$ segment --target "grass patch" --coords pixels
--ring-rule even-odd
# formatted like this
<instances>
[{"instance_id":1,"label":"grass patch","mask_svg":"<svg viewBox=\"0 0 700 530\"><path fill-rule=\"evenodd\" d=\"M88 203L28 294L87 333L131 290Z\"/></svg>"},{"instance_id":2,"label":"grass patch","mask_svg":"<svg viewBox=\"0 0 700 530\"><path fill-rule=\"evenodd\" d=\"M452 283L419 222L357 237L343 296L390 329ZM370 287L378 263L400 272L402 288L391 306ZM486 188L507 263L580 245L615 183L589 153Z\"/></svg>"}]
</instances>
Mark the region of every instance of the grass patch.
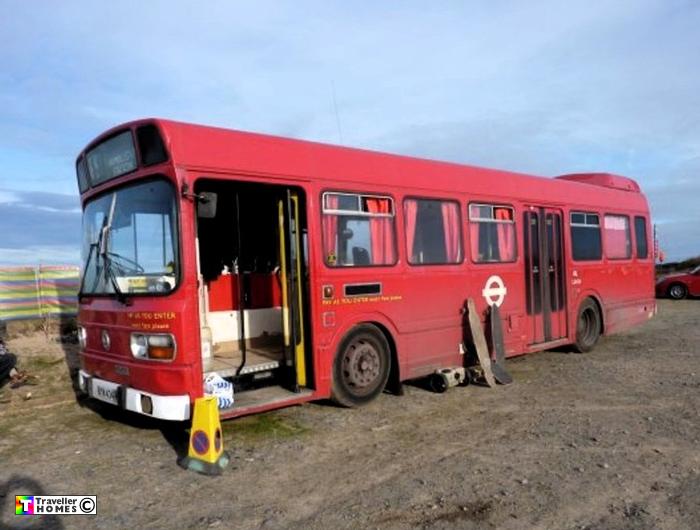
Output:
<instances>
[{"instance_id":1,"label":"grass patch","mask_svg":"<svg viewBox=\"0 0 700 530\"><path fill-rule=\"evenodd\" d=\"M64 357L48 356L35 356L29 357L22 357L22 364L27 368L31 368L35 370L49 369L61 364L65 364L65 360Z\"/></svg>"},{"instance_id":2,"label":"grass patch","mask_svg":"<svg viewBox=\"0 0 700 530\"><path fill-rule=\"evenodd\" d=\"M226 421L221 424L225 435L239 440L250 441L267 438L289 438L303 435L309 431L308 428L288 418L283 417L278 413L272 412Z\"/></svg>"}]
</instances>

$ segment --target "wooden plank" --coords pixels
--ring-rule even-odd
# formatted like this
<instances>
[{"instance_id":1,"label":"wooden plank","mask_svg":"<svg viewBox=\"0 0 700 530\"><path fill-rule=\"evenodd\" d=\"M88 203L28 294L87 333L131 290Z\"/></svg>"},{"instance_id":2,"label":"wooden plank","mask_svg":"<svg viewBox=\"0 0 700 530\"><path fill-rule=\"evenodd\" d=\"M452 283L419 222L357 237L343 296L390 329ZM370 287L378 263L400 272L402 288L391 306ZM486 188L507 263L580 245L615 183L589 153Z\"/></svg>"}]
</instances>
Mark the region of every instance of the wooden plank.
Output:
<instances>
[{"instance_id":1,"label":"wooden plank","mask_svg":"<svg viewBox=\"0 0 700 530\"><path fill-rule=\"evenodd\" d=\"M470 297L467 302L468 306L468 314L471 333L478 359L484 374L485 381L489 387L494 387L496 383L494 376L491 370L491 362L487 345L484 333L479 316L476 310L474 300Z\"/></svg>"},{"instance_id":2,"label":"wooden plank","mask_svg":"<svg viewBox=\"0 0 700 530\"><path fill-rule=\"evenodd\" d=\"M502 325L499 309L497 305L492 305L490 312L491 335L493 343L494 355L495 358L492 361L492 371L497 382L501 384L508 384L513 382L512 376L507 371L505 367L505 352Z\"/></svg>"}]
</instances>

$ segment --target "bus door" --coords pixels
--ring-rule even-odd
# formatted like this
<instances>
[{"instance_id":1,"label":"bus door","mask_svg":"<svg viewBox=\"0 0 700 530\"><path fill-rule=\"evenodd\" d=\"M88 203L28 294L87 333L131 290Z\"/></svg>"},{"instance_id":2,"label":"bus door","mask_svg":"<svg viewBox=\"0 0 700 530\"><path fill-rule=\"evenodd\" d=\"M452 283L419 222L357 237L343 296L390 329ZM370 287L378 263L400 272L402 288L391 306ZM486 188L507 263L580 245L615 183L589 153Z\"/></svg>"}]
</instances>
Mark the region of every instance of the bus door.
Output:
<instances>
[{"instance_id":1,"label":"bus door","mask_svg":"<svg viewBox=\"0 0 700 530\"><path fill-rule=\"evenodd\" d=\"M563 246L562 211L543 207L529 206L523 215L526 299L526 306L529 324L528 344L545 343L567 336L567 325Z\"/></svg>"},{"instance_id":2,"label":"bus door","mask_svg":"<svg viewBox=\"0 0 700 530\"><path fill-rule=\"evenodd\" d=\"M299 197L296 192L287 189L286 196L278 201L280 269L284 346L283 385L296 393L307 384L304 307L304 294L305 290L302 236L301 231Z\"/></svg>"}]
</instances>

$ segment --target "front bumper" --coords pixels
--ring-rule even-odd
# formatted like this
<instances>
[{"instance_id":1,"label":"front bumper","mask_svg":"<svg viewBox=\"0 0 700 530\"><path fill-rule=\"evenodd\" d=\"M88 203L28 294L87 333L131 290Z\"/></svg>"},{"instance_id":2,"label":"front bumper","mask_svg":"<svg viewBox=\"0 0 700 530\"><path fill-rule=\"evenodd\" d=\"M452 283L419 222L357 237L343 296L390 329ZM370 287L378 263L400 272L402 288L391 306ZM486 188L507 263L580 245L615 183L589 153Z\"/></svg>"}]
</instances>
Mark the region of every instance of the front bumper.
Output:
<instances>
[{"instance_id":1,"label":"front bumper","mask_svg":"<svg viewBox=\"0 0 700 530\"><path fill-rule=\"evenodd\" d=\"M80 389L91 397L127 410L155 418L174 421L190 420L190 400L188 395L170 395L164 396L150 393L94 377L80 369L78 379ZM148 403L150 403L150 413L148 409Z\"/></svg>"}]
</instances>

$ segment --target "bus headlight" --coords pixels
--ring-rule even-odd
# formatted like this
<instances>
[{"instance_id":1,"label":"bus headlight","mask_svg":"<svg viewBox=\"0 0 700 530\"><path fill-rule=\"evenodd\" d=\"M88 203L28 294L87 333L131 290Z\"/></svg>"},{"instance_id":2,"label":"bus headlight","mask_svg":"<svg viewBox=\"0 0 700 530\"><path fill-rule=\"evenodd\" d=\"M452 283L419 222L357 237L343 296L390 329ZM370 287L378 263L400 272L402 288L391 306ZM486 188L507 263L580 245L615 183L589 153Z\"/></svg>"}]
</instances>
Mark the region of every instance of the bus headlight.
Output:
<instances>
[{"instance_id":1,"label":"bus headlight","mask_svg":"<svg viewBox=\"0 0 700 530\"><path fill-rule=\"evenodd\" d=\"M77 328L77 336L79 344L81 350L85 350L86 346L87 338L87 334L86 329L82 325L78 325Z\"/></svg>"},{"instance_id":2,"label":"bus headlight","mask_svg":"<svg viewBox=\"0 0 700 530\"><path fill-rule=\"evenodd\" d=\"M131 335L130 346L132 354L135 358L146 359L170 361L175 358L176 350L176 343L174 337L169 334L155 334L133 333Z\"/></svg>"}]
</instances>

